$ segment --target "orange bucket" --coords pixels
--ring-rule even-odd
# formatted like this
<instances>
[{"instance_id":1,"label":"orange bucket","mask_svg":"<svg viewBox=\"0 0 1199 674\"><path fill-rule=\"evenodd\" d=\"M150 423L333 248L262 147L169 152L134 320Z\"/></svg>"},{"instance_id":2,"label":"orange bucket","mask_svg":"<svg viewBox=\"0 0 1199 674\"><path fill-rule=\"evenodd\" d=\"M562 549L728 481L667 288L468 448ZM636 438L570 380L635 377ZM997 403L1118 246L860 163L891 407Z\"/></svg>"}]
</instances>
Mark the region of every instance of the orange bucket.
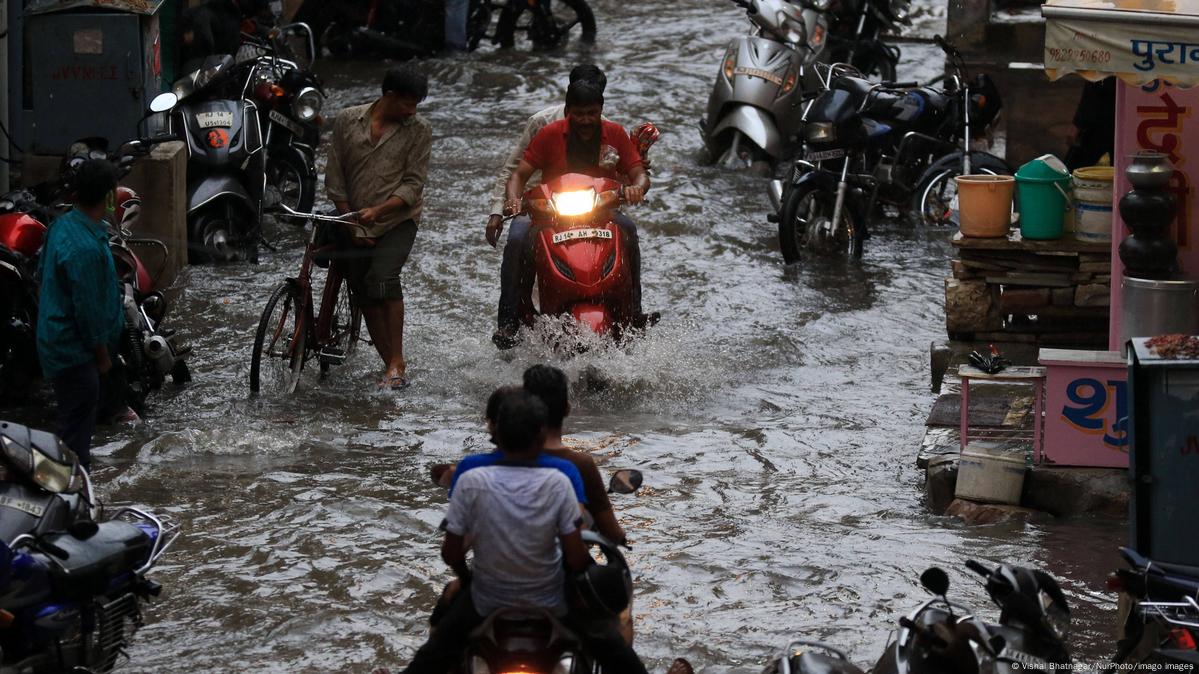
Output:
<instances>
[{"instance_id":1,"label":"orange bucket","mask_svg":"<svg viewBox=\"0 0 1199 674\"><path fill-rule=\"evenodd\" d=\"M984 175L961 175L955 178L958 192L960 232L967 237L992 238L1004 237L1008 235L1012 219L1012 204L1015 178L1011 176Z\"/></svg>"}]
</instances>

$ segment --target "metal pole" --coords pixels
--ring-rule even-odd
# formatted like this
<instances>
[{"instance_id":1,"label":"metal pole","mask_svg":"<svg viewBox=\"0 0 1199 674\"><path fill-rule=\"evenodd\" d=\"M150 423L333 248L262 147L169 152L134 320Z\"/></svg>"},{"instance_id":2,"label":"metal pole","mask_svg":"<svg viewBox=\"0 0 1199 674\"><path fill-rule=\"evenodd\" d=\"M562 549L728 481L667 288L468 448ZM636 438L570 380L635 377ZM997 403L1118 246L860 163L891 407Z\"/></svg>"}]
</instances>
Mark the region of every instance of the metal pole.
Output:
<instances>
[{"instance_id":1,"label":"metal pole","mask_svg":"<svg viewBox=\"0 0 1199 674\"><path fill-rule=\"evenodd\" d=\"M8 57L9 39L8 0L0 0L0 73L6 73L5 81L0 87L0 124L11 134L12 130L9 118L9 99L8 95L9 83L13 81L21 81L20 75L14 78L13 74L9 72ZM8 192L9 188L9 166L7 162L0 161L0 193ZM9 159L13 158L12 145L4 141L0 155Z\"/></svg>"}]
</instances>

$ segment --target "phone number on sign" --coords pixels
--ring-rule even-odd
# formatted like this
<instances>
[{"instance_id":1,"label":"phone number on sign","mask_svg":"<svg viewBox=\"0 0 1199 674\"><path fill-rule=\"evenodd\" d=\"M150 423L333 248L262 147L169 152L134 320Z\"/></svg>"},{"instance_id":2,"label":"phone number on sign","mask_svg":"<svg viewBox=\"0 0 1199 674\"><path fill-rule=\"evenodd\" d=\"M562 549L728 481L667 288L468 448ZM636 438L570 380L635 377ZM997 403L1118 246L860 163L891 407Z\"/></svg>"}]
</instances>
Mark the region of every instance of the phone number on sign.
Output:
<instances>
[{"instance_id":1,"label":"phone number on sign","mask_svg":"<svg viewBox=\"0 0 1199 674\"><path fill-rule=\"evenodd\" d=\"M1098 64L1107 64L1111 62L1112 58L1111 52L1107 50L1097 50L1062 48L1048 48L1047 51L1053 60L1061 62L1089 63Z\"/></svg>"}]
</instances>

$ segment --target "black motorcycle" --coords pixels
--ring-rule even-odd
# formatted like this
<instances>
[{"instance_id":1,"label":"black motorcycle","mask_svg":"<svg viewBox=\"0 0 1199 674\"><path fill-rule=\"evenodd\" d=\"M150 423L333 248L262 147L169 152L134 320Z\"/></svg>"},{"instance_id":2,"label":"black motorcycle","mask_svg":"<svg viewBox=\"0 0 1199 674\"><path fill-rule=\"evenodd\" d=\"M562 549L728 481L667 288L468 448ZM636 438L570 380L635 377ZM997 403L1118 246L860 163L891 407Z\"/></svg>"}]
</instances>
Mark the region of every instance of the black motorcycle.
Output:
<instances>
[{"instance_id":1,"label":"black motorcycle","mask_svg":"<svg viewBox=\"0 0 1199 674\"><path fill-rule=\"evenodd\" d=\"M152 102L152 112L169 112L169 134L185 142L188 148L187 193L189 262L245 260L257 262L266 178L266 155L258 103L243 95L246 84L244 68L239 68L231 55L208 57L201 68L176 81L170 93L162 94Z\"/></svg>"},{"instance_id":2,"label":"black motorcycle","mask_svg":"<svg viewBox=\"0 0 1199 674\"><path fill-rule=\"evenodd\" d=\"M852 65L868 78L880 81L895 81L897 67L901 54L899 47L883 43L882 34L898 32L901 27L910 25L908 14L909 0L837 0L828 12L830 22L827 41L828 56L826 60L831 63L846 63Z\"/></svg>"},{"instance_id":3,"label":"black motorcycle","mask_svg":"<svg viewBox=\"0 0 1199 674\"><path fill-rule=\"evenodd\" d=\"M10 544L19 536L27 534L37 536L66 529L78 522L93 520L94 499L88 475L80 465L75 454L52 433L31 429L19 424L0 421L0 535L0 542Z\"/></svg>"},{"instance_id":4,"label":"black motorcycle","mask_svg":"<svg viewBox=\"0 0 1199 674\"><path fill-rule=\"evenodd\" d=\"M41 376L36 347L36 330L38 310L38 282L36 277L37 259L47 230L45 225L52 216L31 191L17 191L0 196L0 395L6 398L25 398L31 383Z\"/></svg>"},{"instance_id":5,"label":"black motorcycle","mask_svg":"<svg viewBox=\"0 0 1199 674\"><path fill-rule=\"evenodd\" d=\"M804 157L795 163L789 180L784 186L777 218L780 247L786 263L798 261L805 250L821 254L843 252L853 257L861 257L869 222L877 207L886 203L903 213L915 194L930 185L944 186L946 178L971 172L1011 173L1004 160L984 152L969 151L972 134L985 133L1001 111L1001 100L990 78L982 74L969 83L964 79L960 62L944 90L912 83L875 83L836 67L829 69L826 90L811 103L804 116ZM953 49L937 37L948 53Z\"/></svg>"},{"instance_id":6,"label":"black motorcycle","mask_svg":"<svg viewBox=\"0 0 1199 674\"><path fill-rule=\"evenodd\" d=\"M1179 670L1192 670L1199 662L1199 581L1199 567L1159 562L1145 557L1130 548L1121 548L1120 552L1131 568L1120 569L1109 580L1109 587L1121 593L1122 614L1126 612L1122 633L1113 662L1122 665L1135 665L1139 669L1160 669L1169 664L1181 664Z\"/></svg>"},{"instance_id":7,"label":"black motorcycle","mask_svg":"<svg viewBox=\"0 0 1199 674\"><path fill-rule=\"evenodd\" d=\"M473 50L486 36L502 48L514 47L516 34L523 31L536 49L555 49L564 43L575 26L579 27L582 41L589 44L595 41L597 30L595 14L585 0L507 0L501 3L490 0L471 0L468 27L468 45ZM494 33L487 33L492 15L499 13Z\"/></svg>"}]
</instances>

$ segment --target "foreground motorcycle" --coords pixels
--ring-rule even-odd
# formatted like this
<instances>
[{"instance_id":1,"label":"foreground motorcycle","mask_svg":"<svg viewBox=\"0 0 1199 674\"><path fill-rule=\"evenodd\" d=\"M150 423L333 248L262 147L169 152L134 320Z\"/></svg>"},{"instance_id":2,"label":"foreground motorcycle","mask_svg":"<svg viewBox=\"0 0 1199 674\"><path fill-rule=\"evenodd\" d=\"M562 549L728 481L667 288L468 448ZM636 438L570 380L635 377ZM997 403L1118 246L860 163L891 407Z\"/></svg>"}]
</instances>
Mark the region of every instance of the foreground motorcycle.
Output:
<instances>
[{"instance_id":1,"label":"foreground motorcycle","mask_svg":"<svg viewBox=\"0 0 1199 674\"><path fill-rule=\"evenodd\" d=\"M0 618L0 674L46 674L72 671L109 672L123 660L132 633L141 626L140 603L160 593L161 587L146 576L177 535L177 526L139 509L124 507L102 521L94 521L91 485L75 456L55 435L0 421L0 515Z\"/></svg>"},{"instance_id":2,"label":"foreground motorcycle","mask_svg":"<svg viewBox=\"0 0 1199 674\"><path fill-rule=\"evenodd\" d=\"M63 531L77 523L92 520L94 500L88 475L79 464L76 455L52 433L32 429L16 423L0 421L0 542L11 545L19 535L40 536L55 531Z\"/></svg>"},{"instance_id":3,"label":"foreground motorcycle","mask_svg":"<svg viewBox=\"0 0 1199 674\"><path fill-rule=\"evenodd\" d=\"M151 106L152 112L169 112L169 132L186 143L188 149L187 196L189 262L245 260L256 262L261 234L262 201L265 188L265 154L258 103L242 95L243 86L233 56L210 56L200 68L177 81L170 92L156 97Z\"/></svg>"},{"instance_id":4,"label":"foreground motorcycle","mask_svg":"<svg viewBox=\"0 0 1199 674\"><path fill-rule=\"evenodd\" d=\"M812 75L805 67L820 57L824 49L828 20L823 16L830 0L805 0L797 5L783 0L732 0L745 9L755 31L735 40L728 46L707 104L707 116L699 123L707 152L720 166L744 168L757 161L776 162L789 154L801 125L802 103L814 82Z\"/></svg>"},{"instance_id":5,"label":"foreground motorcycle","mask_svg":"<svg viewBox=\"0 0 1199 674\"><path fill-rule=\"evenodd\" d=\"M883 42L882 35L886 32L895 33L911 23L908 17L909 0L836 0L829 11L828 62L833 63L845 63L853 66L869 79L887 82L896 81L896 70L901 54L899 48Z\"/></svg>"},{"instance_id":6,"label":"foreground motorcycle","mask_svg":"<svg viewBox=\"0 0 1199 674\"><path fill-rule=\"evenodd\" d=\"M780 248L787 264L799 260L806 251L822 255L841 253L860 258L868 232L868 224L879 203L891 205L903 212L911 199L923 203L921 195L928 185L944 186L948 178L973 170L982 172L1011 173L1005 162L991 153L968 151L973 133L985 132L1001 111L1000 97L988 76L981 75L969 85L958 72L944 90L913 84L873 83L840 67L829 68L827 88L805 112L805 156L794 164L790 180L783 189L777 217ZM922 205L916 205L914 217L928 209ZM952 49L938 37L938 43ZM930 188L928 194L941 194Z\"/></svg>"},{"instance_id":7,"label":"foreground motorcycle","mask_svg":"<svg viewBox=\"0 0 1199 674\"><path fill-rule=\"evenodd\" d=\"M1123 630L1113 662L1121 665L1130 664L1142 669L1160 669L1167 664L1181 665L1173 668L1191 671L1199 662L1199 583L1199 567L1159 562L1145 557L1130 548L1121 548L1120 552L1131 568L1118 570L1109 580L1108 587L1121 593L1121 605L1128 607Z\"/></svg>"},{"instance_id":8,"label":"foreground motorcycle","mask_svg":"<svg viewBox=\"0 0 1199 674\"><path fill-rule=\"evenodd\" d=\"M632 274L626 259L625 244L619 227L612 219L613 212L623 201L623 187L616 181L579 174L567 174L528 190L524 196L525 211L531 216L534 235L534 254L540 314L550 316L571 316L576 322L598 334L619 338L633 318ZM522 312L526 325L533 321L532 307L525 307Z\"/></svg>"}]
</instances>

